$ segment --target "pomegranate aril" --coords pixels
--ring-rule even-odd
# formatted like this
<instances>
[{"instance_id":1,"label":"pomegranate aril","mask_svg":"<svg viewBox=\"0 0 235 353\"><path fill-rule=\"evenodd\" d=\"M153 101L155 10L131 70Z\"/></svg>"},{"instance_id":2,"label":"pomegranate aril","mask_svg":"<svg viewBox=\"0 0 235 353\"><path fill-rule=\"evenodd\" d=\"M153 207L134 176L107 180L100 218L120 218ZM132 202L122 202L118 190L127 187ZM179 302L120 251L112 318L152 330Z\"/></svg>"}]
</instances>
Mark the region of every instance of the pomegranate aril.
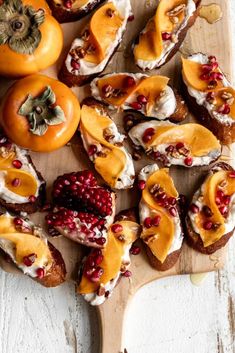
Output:
<instances>
[{"instance_id":1,"label":"pomegranate aril","mask_svg":"<svg viewBox=\"0 0 235 353\"><path fill-rule=\"evenodd\" d=\"M235 171L231 171L228 176L231 178L235 178Z\"/></svg>"},{"instance_id":2,"label":"pomegranate aril","mask_svg":"<svg viewBox=\"0 0 235 353\"><path fill-rule=\"evenodd\" d=\"M209 81L210 79L210 75L208 74L202 74L201 76L200 74L200 79L204 81Z\"/></svg>"},{"instance_id":3,"label":"pomegranate aril","mask_svg":"<svg viewBox=\"0 0 235 353\"><path fill-rule=\"evenodd\" d=\"M150 217L146 217L148 218L145 218L144 222L144 226L149 229L150 228L152 227L152 219Z\"/></svg>"},{"instance_id":4,"label":"pomegranate aril","mask_svg":"<svg viewBox=\"0 0 235 353\"><path fill-rule=\"evenodd\" d=\"M143 104L147 104L148 101L146 96L142 95L138 95L140 96L137 96L137 99L138 103Z\"/></svg>"},{"instance_id":5,"label":"pomegranate aril","mask_svg":"<svg viewBox=\"0 0 235 353\"><path fill-rule=\"evenodd\" d=\"M192 157L188 157L184 159L184 164L187 166L192 166L193 162L193 158Z\"/></svg>"},{"instance_id":6,"label":"pomegranate aril","mask_svg":"<svg viewBox=\"0 0 235 353\"><path fill-rule=\"evenodd\" d=\"M224 206L225 204L226 206L230 204L231 200L231 197L229 195L225 195L223 199Z\"/></svg>"},{"instance_id":7,"label":"pomegranate aril","mask_svg":"<svg viewBox=\"0 0 235 353\"><path fill-rule=\"evenodd\" d=\"M142 249L138 246L132 245L131 250L130 248L130 252L132 255L136 255L140 254L141 250Z\"/></svg>"},{"instance_id":8,"label":"pomegranate aril","mask_svg":"<svg viewBox=\"0 0 235 353\"><path fill-rule=\"evenodd\" d=\"M152 138L152 137L155 133L155 129L153 128L149 128L147 129L146 129L143 135L142 139L144 143L148 143Z\"/></svg>"},{"instance_id":9,"label":"pomegranate aril","mask_svg":"<svg viewBox=\"0 0 235 353\"><path fill-rule=\"evenodd\" d=\"M96 244L102 246L106 243L106 239L103 237L99 237L101 238L98 238L95 240Z\"/></svg>"},{"instance_id":10,"label":"pomegranate aril","mask_svg":"<svg viewBox=\"0 0 235 353\"><path fill-rule=\"evenodd\" d=\"M126 78L125 76L124 83L124 87L126 88L130 88L136 85L135 79L133 77L129 76L127 76Z\"/></svg>"},{"instance_id":11,"label":"pomegranate aril","mask_svg":"<svg viewBox=\"0 0 235 353\"><path fill-rule=\"evenodd\" d=\"M212 63L212 70L216 70L219 66L219 65L216 61Z\"/></svg>"},{"instance_id":12,"label":"pomegranate aril","mask_svg":"<svg viewBox=\"0 0 235 353\"><path fill-rule=\"evenodd\" d=\"M177 199L173 197L169 197L167 200L169 204L173 206L176 205L177 201Z\"/></svg>"},{"instance_id":13,"label":"pomegranate aril","mask_svg":"<svg viewBox=\"0 0 235 353\"><path fill-rule=\"evenodd\" d=\"M223 206L219 208L220 213L224 216L226 216L228 213L228 207L227 206Z\"/></svg>"},{"instance_id":14,"label":"pomegranate aril","mask_svg":"<svg viewBox=\"0 0 235 353\"><path fill-rule=\"evenodd\" d=\"M213 223L211 221L207 221L203 223L203 228L206 230L211 230L213 226Z\"/></svg>"},{"instance_id":15,"label":"pomegranate aril","mask_svg":"<svg viewBox=\"0 0 235 353\"><path fill-rule=\"evenodd\" d=\"M122 272L122 276L126 277L127 278L131 277L132 276L132 272L128 270L126 270L123 274Z\"/></svg>"},{"instance_id":16,"label":"pomegranate aril","mask_svg":"<svg viewBox=\"0 0 235 353\"><path fill-rule=\"evenodd\" d=\"M24 265L28 267L32 266L36 259L37 255L34 253L31 254L23 257L23 261Z\"/></svg>"},{"instance_id":17,"label":"pomegranate aril","mask_svg":"<svg viewBox=\"0 0 235 353\"><path fill-rule=\"evenodd\" d=\"M128 18L128 22L132 22L135 18L134 15L130 15Z\"/></svg>"},{"instance_id":18,"label":"pomegranate aril","mask_svg":"<svg viewBox=\"0 0 235 353\"><path fill-rule=\"evenodd\" d=\"M221 205L222 200L221 199L220 197L216 197L215 200L216 205Z\"/></svg>"},{"instance_id":19,"label":"pomegranate aril","mask_svg":"<svg viewBox=\"0 0 235 353\"><path fill-rule=\"evenodd\" d=\"M217 197L221 199L225 196L224 192L221 190L217 190L216 194L216 198Z\"/></svg>"},{"instance_id":20,"label":"pomegranate aril","mask_svg":"<svg viewBox=\"0 0 235 353\"><path fill-rule=\"evenodd\" d=\"M111 229L113 233L118 233L123 231L123 226L120 224L115 224L111 226Z\"/></svg>"},{"instance_id":21,"label":"pomegranate aril","mask_svg":"<svg viewBox=\"0 0 235 353\"><path fill-rule=\"evenodd\" d=\"M19 178L15 178L16 179L13 179L11 184L13 185L11 186L18 187L21 183Z\"/></svg>"},{"instance_id":22,"label":"pomegranate aril","mask_svg":"<svg viewBox=\"0 0 235 353\"><path fill-rule=\"evenodd\" d=\"M166 147L165 151L168 153L170 153L174 151L174 146L172 145L168 145L170 146Z\"/></svg>"},{"instance_id":23,"label":"pomegranate aril","mask_svg":"<svg viewBox=\"0 0 235 353\"><path fill-rule=\"evenodd\" d=\"M208 59L210 63L212 63L217 62L217 58L214 56L209 56Z\"/></svg>"},{"instance_id":24,"label":"pomegranate aril","mask_svg":"<svg viewBox=\"0 0 235 353\"><path fill-rule=\"evenodd\" d=\"M218 108L217 112L221 114L222 114L226 115L230 113L231 109L229 105L229 104L226 103L224 104Z\"/></svg>"},{"instance_id":25,"label":"pomegranate aril","mask_svg":"<svg viewBox=\"0 0 235 353\"><path fill-rule=\"evenodd\" d=\"M22 166L22 162L19 160L13 160L12 163L13 167L17 169L20 169Z\"/></svg>"},{"instance_id":26,"label":"pomegranate aril","mask_svg":"<svg viewBox=\"0 0 235 353\"><path fill-rule=\"evenodd\" d=\"M97 266L101 264L104 258L105 257L101 254L102 255L97 255L95 258L95 265L97 265Z\"/></svg>"},{"instance_id":27,"label":"pomegranate aril","mask_svg":"<svg viewBox=\"0 0 235 353\"><path fill-rule=\"evenodd\" d=\"M161 220L161 216L159 215L155 216L154 218L152 218L151 222L152 226L156 226L155 227L159 226Z\"/></svg>"},{"instance_id":28,"label":"pomegranate aril","mask_svg":"<svg viewBox=\"0 0 235 353\"><path fill-rule=\"evenodd\" d=\"M80 69L80 63L76 61L73 59L71 61L71 65L73 69L78 70Z\"/></svg>"},{"instance_id":29,"label":"pomegranate aril","mask_svg":"<svg viewBox=\"0 0 235 353\"><path fill-rule=\"evenodd\" d=\"M71 9L72 7L72 1L70 0L66 0L64 1L64 5L67 9Z\"/></svg>"},{"instance_id":30,"label":"pomegranate aril","mask_svg":"<svg viewBox=\"0 0 235 353\"><path fill-rule=\"evenodd\" d=\"M169 207L169 212L172 217L176 217L177 213L177 209L175 207L171 207L170 209Z\"/></svg>"},{"instance_id":31,"label":"pomegranate aril","mask_svg":"<svg viewBox=\"0 0 235 353\"><path fill-rule=\"evenodd\" d=\"M190 211L195 214L199 213L199 207L197 205L193 204L191 204L190 207Z\"/></svg>"},{"instance_id":32,"label":"pomegranate aril","mask_svg":"<svg viewBox=\"0 0 235 353\"><path fill-rule=\"evenodd\" d=\"M140 180L138 183L138 187L140 190L144 190L145 186L146 186L146 182L144 180Z\"/></svg>"},{"instance_id":33,"label":"pomegranate aril","mask_svg":"<svg viewBox=\"0 0 235 353\"><path fill-rule=\"evenodd\" d=\"M32 194L29 198L29 202L34 203L36 201L36 197L33 195Z\"/></svg>"},{"instance_id":34,"label":"pomegranate aril","mask_svg":"<svg viewBox=\"0 0 235 353\"><path fill-rule=\"evenodd\" d=\"M37 278L42 279L45 275L45 270L43 268L39 268L36 270Z\"/></svg>"},{"instance_id":35,"label":"pomegranate aril","mask_svg":"<svg viewBox=\"0 0 235 353\"><path fill-rule=\"evenodd\" d=\"M142 104L138 102L133 102L129 104L132 109L137 110L141 110L142 108Z\"/></svg>"},{"instance_id":36,"label":"pomegranate aril","mask_svg":"<svg viewBox=\"0 0 235 353\"><path fill-rule=\"evenodd\" d=\"M202 209L203 214L208 218L212 217L213 215L213 213L209 206L204 205Z\"/></svg>"},{"instance_id":37,"label":"pomegranate aril","mask_svg":"<svg viewBox=\"0 0 235 353\"><path fill-rule=\"evenodd\" d=\"M186 145L182 142L180 142L176 144L176 149L178 150L184 147Z\"/></svg>"},{"instance_id":38,"label":"pomegranate aril","mask_svg":"<svg viewBox=\"0 0 235 353\"><path fill-rule=\"evenodd\" d=\"M90 278L91 281L95 283L99 282L102 275L103 275L104 271L101 267L97 267L93 272Z\"/></svg>"},{"instance_id":39,"label":"pomegranate aril","mask_svg":"<svg viewBox=\"0 0 235 353\"><path fill-rule=\"evenodd\" d=\"M202 70L203 74L207 74L210 73L213 69L212 65L207 64L203 64L205 65L202 65Z\"/></svg>"},{"instance_id":40,"label":"pomegranate aril","mask_svg":"<svg viewBox=\"0 0 235 353\"><path fill-rule=\"evenodd\" d=\"M21 226L23 224L23 220L21 218L17 217L15 217L13 221L16 226Z\"/></svg>"},{"instance_id":41,"label":"pomegranate aril","mask_svg":"<svg viewBox=\"0 0 235 353\"><path fill-rule=\"evenodd\" d=\"M162 38L164 41L169 40L170 40L172 36L171 33L166 32L162 32Z\"/></svg>"}]
</instances>

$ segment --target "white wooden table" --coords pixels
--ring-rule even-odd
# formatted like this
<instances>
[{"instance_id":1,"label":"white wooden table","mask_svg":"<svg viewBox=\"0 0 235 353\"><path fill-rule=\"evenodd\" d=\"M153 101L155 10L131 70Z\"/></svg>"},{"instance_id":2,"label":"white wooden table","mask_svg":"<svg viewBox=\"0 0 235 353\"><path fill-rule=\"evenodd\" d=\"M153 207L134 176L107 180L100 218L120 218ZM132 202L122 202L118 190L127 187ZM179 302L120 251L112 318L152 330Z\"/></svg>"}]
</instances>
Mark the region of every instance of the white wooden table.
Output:
<instances>
[{"instance_id":1,"label":"white wooden table","mask_svg":"<svg viewBox=\"0 0 235 353\"><path fill-rule=\"evenodd\" d=\"M192 285L189 276L184 276L164 279L149 285L138 292L129 309L125 334L128 353L235 353L235 237L230 241L226 268L218 273L210 273L202 285L198 287ZM26 277L17 277L0 271L0 353L98 353L98 340L99 334L95 309L90 307L79 297L75 295L73 285L65 284L57 289L46 289L36 284ZM235 0L231 0L231 15L234 20L235 14ZM235 23L233 19L233 33L235 37Z\"/></svg>"}]
</instances>

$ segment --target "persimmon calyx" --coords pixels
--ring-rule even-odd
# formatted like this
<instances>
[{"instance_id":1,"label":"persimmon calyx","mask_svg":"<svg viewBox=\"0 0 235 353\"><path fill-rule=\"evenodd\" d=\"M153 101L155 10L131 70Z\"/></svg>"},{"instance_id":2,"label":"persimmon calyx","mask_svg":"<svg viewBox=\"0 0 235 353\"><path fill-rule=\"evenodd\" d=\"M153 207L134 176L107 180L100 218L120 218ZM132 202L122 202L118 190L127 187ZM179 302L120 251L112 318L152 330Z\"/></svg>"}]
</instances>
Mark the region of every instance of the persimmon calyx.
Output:
<instances>
[{"instance_id":1,"label":"persimmon calyx","mask_svg":"<svg viewBox=\"0 0 235 353\"><path fill-rule=\"evenodd\" d=\"M23 103L18 111L18 114L27 118L29 123L30 128L29 130L35 135L41 136L45 134L48 129L48 126L54 125L58 125L66 121L65 115L61 107L57 105L55 105L56 101L56 97L53 91L50 86L47 86L43 92L38 96L33 98L30 93L27 97L24 103Z\"/></svg>"},{"instance_id":2,"label":"persimmon calyx","mask_svg":"<svg viewBox=\"0 0 235 353\"><path fill-rule=\"evenodd\" d=\"M0 45L7 44L14 51L18 53L25 54L32 54L36 49L39 45L41 40L41 33L39 29L41 25L45 20L45 14L44 9L34 10L32 6L24 6L21 0L6 0L0 7Z\"/></svg>"}]
</instances>

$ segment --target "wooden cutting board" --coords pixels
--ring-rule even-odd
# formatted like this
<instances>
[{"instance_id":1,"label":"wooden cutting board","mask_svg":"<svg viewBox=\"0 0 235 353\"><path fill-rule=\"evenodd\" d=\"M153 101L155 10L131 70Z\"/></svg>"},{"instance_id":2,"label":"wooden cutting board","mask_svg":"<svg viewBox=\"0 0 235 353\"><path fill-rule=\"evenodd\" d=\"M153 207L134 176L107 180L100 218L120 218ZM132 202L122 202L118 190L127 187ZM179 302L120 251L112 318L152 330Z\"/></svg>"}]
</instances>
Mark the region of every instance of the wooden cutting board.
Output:
<instances>
[{"instance_id":1,"label":"wooden cutting board","mask_svg":"<svg viewBox=\"0 0 235 353\"><path fill-rule=\"evenodd\" d=\"M206 256L198 253L191 249L185 244L179 262L170 270L166 272L159 272L150 267L144 249L139 256L133 256L131 269L133 276L129 279L123 279L115 290L111 298L98 308L100 320L102 353L116 353L123 352L123 329L124 315L129 302L139 288L153 280L172 275L198 273L212 271L222 268L224 264L226 249L221 250L211 256ZM232 63L230 37L229 6L228 1L218 0L216 4L220 4L223 14L222 20L212 25L200 18L189 32L180 53L156 73L169 76L173 84L177 87L179 83L180 73L180 55L193 53L198 51L216 55L227 77L232 80ZM32 153L33 159L37 167L43 174L47 182L49 196L53 180L59 175L68 172L77 171L87 168L94 169L89 161L78 138L74 138L71 144L55 152L46 154ZM139 72L132 61L131 46L132 41L143 27L147 19L152 16L158 2L157 0L131 0L135 18L133 22L129 23L124 40L106 70L107 73L124 71ZM191 197L207 172L207 168L193 168L189 170L182 168L172 167L171 172L179 192ZM69 240L64 238L51 239L54 245L61 250L66 263L68 274L68 280L76 279L77 267L82 255L81 247ZM65 50L57 64L43 73L55 77L72 40L88 20L88 17L81 21L63 25L65 45ZM118 192L118 210L136 206L138 202L136 190ZM89 86L84 88L77 88L73 89L80 100L89 94ZM0 96L3 96L7 88L13 83L8 80L0 79ZM20 273L2 259L0 259L0 265L6 271ZM136 164L136 173L145 165L153 162L145 157ZM33 220L43 225L45 214L39 213L32 216ZM112 114L114 119L122 132L123 130L121 114ZM227 160L232 163L231 148L224 148L223 155L228 156ZM202 5L209 5L211 0L203 0Z\"/></svg>"}]
</instances>

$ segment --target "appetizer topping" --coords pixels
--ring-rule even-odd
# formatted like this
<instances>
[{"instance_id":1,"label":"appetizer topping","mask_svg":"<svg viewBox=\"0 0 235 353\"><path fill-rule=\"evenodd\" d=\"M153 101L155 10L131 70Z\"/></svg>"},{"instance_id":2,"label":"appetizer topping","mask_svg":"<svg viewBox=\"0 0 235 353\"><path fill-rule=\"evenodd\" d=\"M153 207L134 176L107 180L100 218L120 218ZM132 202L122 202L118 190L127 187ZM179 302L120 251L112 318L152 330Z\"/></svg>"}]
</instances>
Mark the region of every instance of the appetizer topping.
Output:
<instances>
[{"instance_id":1,"label":"appetizer topping","mask_svg":"<svg viewBox=\"0 0 235 353\"><path fill-rule=\"evenodd\" d=\"M53 185L53 189L52 194L54 202L57 205L78 211L85 211L94 213L104 217L112 215L113 211L112 204L112 192L107 189L107 188L99 186L95 177L92 172L88 170L74 173L66 174L57 178Z\"/></svg>"},{"instance_id":2,"label":"appetizer topping","mask_svg":"<svg viewBox=\"0 0 235 353\"><path fill-rule=\"evenodd\" d=\"M55 0L56 3L63 5L66 9L67 10L69 11L75 9L79 9L83 7L84 6L89 3L89 0Z\"/></svg>"},{"instance_id":3,"label":"appetizer topping","mask_svg":"<svg viewBox=\"0 0 235 353\"><path fill-rule=\"evenodd\" d=\"M41 35L40 26L44 23L45 19L45 14L43 9L36 10L31 6L24 6L22 0L9 0L3 2L0 6L0 45L7 44L10 48L12 50L18 53L25 54L33 54L36 49L39 45L41 41Z\"/></svg>"},{"instance_id":4,"label":"appetizer topping","mask_svg":"<svg viewBox=\"0 0 235 353\"><path fill-rule=\"evenodd\" d=\"M196 165L201 165L208 164L220 156L221 152L221 147L219 142L213 134L207 129L201 125L192 123L181 125L176 125L169 123L160 123L155 121L151 121L147 123L141 123L135 126L129 131L129 135L135 145L143 147L148 155L150 155L153 159L161 161L165 165L169 165L174 164L189 167Z\"/></svg>"},{"instance_id":5,"label":"appetizer topping","mask_svg":"<svg viewBox=\"0 0 235 353\"><path fill-rule=\"evenodd\" d=\"M163 76L155 76L149 77L145 75L139 74L117 73L119 74L108 74L103 77L94 79L91 85L92 95L97 99L103 101L113 107L117 108L121 108L125 110L130 110L130 109L139 111L147 116L159 117L160 109L164 110L161 114L164 119L173 114L176 108L176 100L173 92L169 86L167 86L169 79ZM164 102L168 104L168 109L164 106ZM163 97L166 93L167 90L167 96Z\"/></svg>"},{"instance_id":6,"label":"appetizer topping","mask_svg":"<svg viewBox=\"0 0 235 353\"><path fill-rule=\"evenodd\" d=\"M29 131L36 135L42 136L47 132L48 126L53 125L58 125L65 122L65 118L64 113L60 106L56 105L56 97L53 91L50 86L47 86L43 92L38 97L32 97L31 93L27 97L25 101L21 106L17 114L27 117L30 127Z\"/></svg>"},{"instance_id":7,"label":"appetizer topping","mask_svg":"<svg viewBox=\"0 0 235 353\"><path fill-rule=\"evenodd\" d=\"M213 244L217 241L225 234L229 232L228 228L231 221L231 210L233 206L233 196L235 192L235 182L233 178L230 178L231 171L219 170L209 176L203 185L200 191L195 194L193 200L193 204L191 205L189 214L193 225L195 229L200 236L205 247L207 247Z\"/></svg>"},{"instance_id":8,"label":"appetizer topping","mask_svg":"<svg viewBox=\"0 0 235 353\"><path fill-rule=\"evenodd\" d=\"M134 177L135 173L132 158L123 146L124 135L121 135L118 131L116 126L108 115L98 106L89 106L84 104L82 109L80 129L85 149L86 149L90 158L93 162L97 171L110 186L119 189L127 188L132 186L134 182Z\"/></svg>"},{"instance_id":9,"label":"appetizer topping","mask_svg":"<svg viewBox=\"0 0 235 353\"><path fill-rule=\"evenodd\" d=\"M140 215L143 226L141 237L143 240L149 247L156 258L163 263L171 250L174 242L175 233L179 231L178 227L179 220L179 216L177 208L177 200L179 196L174 186L173 181L169 175L168 169L158 169L151 172L146 181L146 185L142 192L142 198L140 204ZM144 171L147 167L146 166L140 174ZM142 216L147 215L147 218Z\"/></svg>"},{"instance_id":10,"label":"appetizer topping","mask_svg":"<svg viewBox=\"0 0 235 353\"><path fill-rule=\"evenodd\" d=\"M141 248L138 246L132 245L131 249L130 250L130 254L133 255L139 255L141 251Z\"/></svg>"},{"instance_id":11,"label":"appetizer topping","mask_svg":"<svg viewBox=\"0 0 235 353\"><path fill-rule=\"evenodd\" d=\"M181 0L163 0L160 1L155 14L153 18L151 18L144 29L139 36L138 41L134 48L134 55L138 66L145 70L148 69L152 69L159 64L163 58L170 52L178 41L178 37L181 30L186 27L189 19L193 14L196 9L195 1L187 0L189 1Z\"/></svg>"},{"instance_id":12,"label":"appetizer topping","mask_svg":"<svg viewBox=\"0 0 235 353\"><path fill-rule=\"evenodd\" d=\"M93 293L97 292L101 284L105 286L106 284L120 276L121 272L125 273L129 264L124 263L127 256L125 256L126 252L130 249L132 244L137 238L139 230L139 226L137 223L130 221L120 221L109 228L108 241L106 248L102 249L96 249L92 250L90 254L86 259L84 263L83 270L83 275L78 290L80 294L84 294ZM113 230L114 225L122 226L122 232L124 235L124 241L119 241L116 234Z\"/></svg>"},{"instance_id":13,"label":"appetizer topping","mask_svg":"<svg viewBox=\"0 0 235 353\"><path fill-rule=\"evenodd\" d=\"M146 186L146 182L144 180L140 180L138 183L138 187L140 190L144 190L145 186Z\"/></svg>"}]
</instances>

